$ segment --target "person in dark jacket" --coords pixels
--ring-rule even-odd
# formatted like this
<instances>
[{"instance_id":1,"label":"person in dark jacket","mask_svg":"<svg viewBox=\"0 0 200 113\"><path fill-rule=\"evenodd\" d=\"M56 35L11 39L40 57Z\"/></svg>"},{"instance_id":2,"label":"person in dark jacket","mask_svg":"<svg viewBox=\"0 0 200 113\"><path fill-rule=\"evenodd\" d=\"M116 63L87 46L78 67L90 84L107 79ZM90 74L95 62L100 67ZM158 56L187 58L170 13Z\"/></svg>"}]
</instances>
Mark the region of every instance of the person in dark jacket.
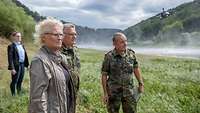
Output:
<instances>
[{"instance_id":1,"label":"person in dark jacket","mask_svg":"<svg viewBox=\"0 0 200 113\"><path fill-rule=\"evenodd\" d=\"M8 70L10 70L12 80L10 84L10 88L12 96L14 96L16 93L15 89L16 90L17 88L17 93L20 94L21 90L22 83L24 76L24 70L26 66L28 68L29 65L28 58L26 51L24 47L21 42L22 39L21 34L20 32L14 32L11 34L11 38L12 42L7 48L8 58Z\"/></svg>"}]
</instances>

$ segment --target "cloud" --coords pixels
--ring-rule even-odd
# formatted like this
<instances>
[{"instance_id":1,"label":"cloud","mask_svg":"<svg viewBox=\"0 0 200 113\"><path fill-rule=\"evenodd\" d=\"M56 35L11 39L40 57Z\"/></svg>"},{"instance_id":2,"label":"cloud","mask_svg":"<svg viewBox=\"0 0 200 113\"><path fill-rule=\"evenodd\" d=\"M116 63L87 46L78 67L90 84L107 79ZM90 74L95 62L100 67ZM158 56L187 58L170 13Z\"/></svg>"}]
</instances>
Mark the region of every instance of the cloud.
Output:
<instances>
[{"instance_id":1,"label":"cloud","mask_svg":"<svg viewBox=\"0 0 200 113\"><path fill-rule=\"evenodd\" d=\"M96 28L117 28L124 29L137 23L152 16L161 12L162 8L168 9L171 8L175 7L183 3L192 1L194 0L178 0L174 1L164 0L108 0L110 1L104 0L53 0L55 1L49 0L18 0L20 1L26 5L31 9L35 11L38 11L41 15L48 16L52 16L61 19L72 22L78 25L86 26Z\"/></svg>"},{"instance_id":2,"label":"cloud","mask_svg":"<svg viewBox=\"0 0 200 113\"><path fill-rule=\"evenodd\" d=\"M23 4L24 2L26 6L26 4L29 5L35 6L46 7L58 7L56 8L61 7L76 7L80 2L80 0L18 0L21 1Z\"/></svg>"}]
</instances>

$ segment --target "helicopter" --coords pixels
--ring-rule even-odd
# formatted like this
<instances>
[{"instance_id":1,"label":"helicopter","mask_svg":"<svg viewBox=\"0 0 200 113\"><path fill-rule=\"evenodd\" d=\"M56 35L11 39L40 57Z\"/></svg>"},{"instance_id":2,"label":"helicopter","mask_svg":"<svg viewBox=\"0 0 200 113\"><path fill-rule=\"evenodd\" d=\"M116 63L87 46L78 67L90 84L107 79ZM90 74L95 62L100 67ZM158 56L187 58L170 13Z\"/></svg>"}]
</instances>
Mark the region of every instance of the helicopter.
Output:
<instances>
[{"instance_id":1,"label":"helicopter","mask_svg":"<svg viewBox=\"0 0 200 113\"><path fill-rule=\"evenodd\" d=\"M162 8L162 12L160 14L160 18L165 18L169 16L171 14L169 12L164 10L164 8Z\"/></svg>"}]
</instances>

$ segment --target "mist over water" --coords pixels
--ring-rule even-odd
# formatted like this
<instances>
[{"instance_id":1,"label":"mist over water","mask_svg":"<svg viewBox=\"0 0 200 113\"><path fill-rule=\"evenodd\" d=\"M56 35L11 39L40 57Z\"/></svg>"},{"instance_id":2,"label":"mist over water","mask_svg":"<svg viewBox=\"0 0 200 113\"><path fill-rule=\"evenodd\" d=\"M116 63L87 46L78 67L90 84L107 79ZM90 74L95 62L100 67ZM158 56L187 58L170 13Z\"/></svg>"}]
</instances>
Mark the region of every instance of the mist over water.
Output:
<instances>
[{"instance_id":1,"label":"mist over water","mask_svg":"<svg viewBox=\"0 0 200 113\"><path fill-rule=\"evenodd\" d=\"M171 48L154 48L150 47L152 48L144 47L146 48L140 47L129 47L132 48L136 53L137 54L151 55L160 56L169 56L181 58L187 58L200 59L200 48L193 48L191 47L192 48L187 47L177 48L173 47L175 48L169 47ZM113 47L112 45L108 46L98 45L78 45L79 48L86 48L99 50L108 51L114 48Z\"/></svg>"},{"instance_id":2,"label":"mist over water","mask_svg":"<svg viewBox=\"0 0 200 113\"><path fill-rule=\"evenodd\" d=\"M77 46L80 48L82 48L93 49L105 51L108 51L113 48L110 44L110 46L100 45L91 45L93 44L89 45L91 44L84 45L82 44Z\"/></svg>"},{"instance_id":3,"label":"mist over water","mask_svg":"<svg viewBox=\"0 0 200 113\"><path fill-rule=\"evenodd\" d=\"M194 48L135 48L133 49L137 52L135 53L150 55L165 56L181 57L188 58L198 58L199 60L200 56L200 49Z\"/></svg>"}]
</instances>

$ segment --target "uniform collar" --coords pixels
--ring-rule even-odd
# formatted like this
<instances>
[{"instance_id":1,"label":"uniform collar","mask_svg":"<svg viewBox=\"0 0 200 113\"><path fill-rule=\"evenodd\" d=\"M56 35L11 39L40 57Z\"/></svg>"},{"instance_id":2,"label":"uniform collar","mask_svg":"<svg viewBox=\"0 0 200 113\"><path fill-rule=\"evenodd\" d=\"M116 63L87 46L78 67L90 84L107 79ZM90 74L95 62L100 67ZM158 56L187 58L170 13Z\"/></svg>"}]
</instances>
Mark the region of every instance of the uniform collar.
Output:
<instances>
[{"instance_id":1,"label":"uniform collar","mask_svg":"<svg viewBox=\"0 0 200 113\"><path fill-rule=\"evenodd\" d=\"M123 53L124 54L118 54L116 51L116 49L113 49L113 54L114 56L118 56L125 57L127 54L127 50L128 52L127 48Z\"/></svg>"},{"instance_id":2,"label":"uniform collar","mask_svg":"<svg viewBox=\"0 0 200 113\"><path fill-rule=\"evenodd\" d=\"M65 52L63 53L69 52L74 53L74 47L76 46L70 47L66 47L64 44L62 47L62 52Z\"/></svg>"},{"instance_id":3,"label":"uniform collar","mask_svg":"<svg viewBox=\"0 0 200 113\"><path fill-rule=\"evenodd\" d=\"M69 49L73 49L74 47L75 46L71 47L68 47L63 44L62 47L63 48L67 50Z\"/></svg>"}]
</instances>

